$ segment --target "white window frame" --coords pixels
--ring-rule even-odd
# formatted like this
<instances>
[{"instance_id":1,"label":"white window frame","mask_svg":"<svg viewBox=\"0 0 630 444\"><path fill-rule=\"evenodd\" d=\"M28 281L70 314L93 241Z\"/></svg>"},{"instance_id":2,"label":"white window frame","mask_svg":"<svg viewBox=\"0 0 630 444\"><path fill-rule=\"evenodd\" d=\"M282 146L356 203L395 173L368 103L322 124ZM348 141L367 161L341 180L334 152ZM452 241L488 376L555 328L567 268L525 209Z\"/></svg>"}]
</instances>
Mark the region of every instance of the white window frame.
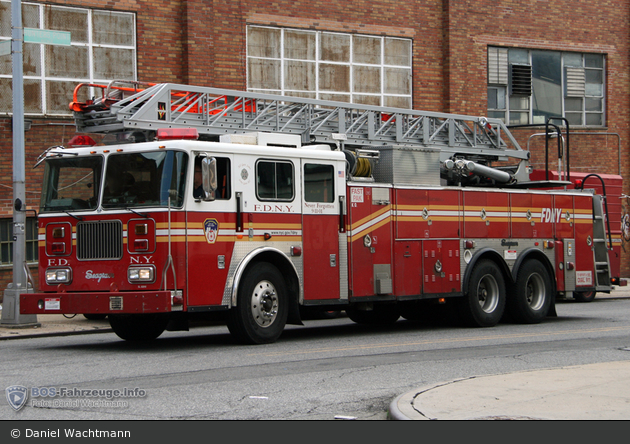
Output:
<instances>
[{"instance_id":1,"label":"white window frame","mask_svg":"<svg viewBox=\"0 0 630 444\"><path fill-rule=\"evenodd\" d=\"M315 99L321 99L323 95L328 94L348 97L348 103L355 103L354 96L373 96L379 98L379 106L385 106L387 97L399 97L407 99L410 107L412 106L413 90L413 85L410 78L408 94L397 94L385 93L385 72L386 68L404 69L408 70L408 75L412 77L413 67L412 55L413 51L413 40L404 38L335 32L331 31L316 31L294 28L282 28L258 25L248 25L247 29L254 28L275 29L280 31L280 58L264 57L256 57L249 54L249 41L246 42L247 52L246 75L249 80L249 60L254 59L280 61L280 89L266 89L254 88L247 84L247 91L290 96L299 96L305 94L313 94ZM295 61L315 64L315 91L294 90L286 88L285 75L285 65L287 61ZM284 45L285 39L285 31L293 32L312 33L315 38L315 60L289 58L285 57ZM320 34L336 34L350 37L350 50L349 61L345 62L321 60ZM319 85L319 69L321 64L349 66L349 91L342 92L338 91L320 90ZM372 64L354 62L354 56L353 52L355 35L359 37L367 37L379 39L381 47L380 56L380 63ZM380 79L379 92L354 92L354 68L359 66L366 67L378 67L380 71ZM385 64L385 39L409 41L409 66ZM247 32L247 40L250 34Z\"/></svg>"},{"instance_id":2,"label":"white window frame","mask_svg":"<svg viewBox=\"0 0 630 444\"><path fill-rule=\"evenodd\" d=\"M84 78L60 77L48 77L46 71L46 53L44 44L40 44L40 75L24 75L23 80L36 80L40 82L41 100L41 113L25 112L25 115L40 116L68 116L72 114L69 108L67 113L49 112L47 100L47 81L72 82L76 84L83 83L109 83L112 79L97 78L93 75L95 71L94 48L128 49L133 51L132 61L133 79L119 79L122 80L137 80L137 35L136 14L124 11L117 11L95 8L85 8L52 4L43 4L31 2L22 2L23 5L37 6L39 10L39 29L44 29L44 13L46 7L53 7L57 9L63 9L87 12L87 42L72 42L71 46L88 48L88 77ZM133 41L131 45L97 44L93 42L93 30L92 25L94 12L104 12L120 14L128 14L132 19L132 37ZM0 78L12 78L12 74L0 74ZM0 37L0 41L8 40L12 38ZM69 103L72 98L72 91L69 91ZM3 3L11 3L10 0L0 0ZM95 91L90 91L90 95L94 95Z\"/></svg>"}]
</instances>

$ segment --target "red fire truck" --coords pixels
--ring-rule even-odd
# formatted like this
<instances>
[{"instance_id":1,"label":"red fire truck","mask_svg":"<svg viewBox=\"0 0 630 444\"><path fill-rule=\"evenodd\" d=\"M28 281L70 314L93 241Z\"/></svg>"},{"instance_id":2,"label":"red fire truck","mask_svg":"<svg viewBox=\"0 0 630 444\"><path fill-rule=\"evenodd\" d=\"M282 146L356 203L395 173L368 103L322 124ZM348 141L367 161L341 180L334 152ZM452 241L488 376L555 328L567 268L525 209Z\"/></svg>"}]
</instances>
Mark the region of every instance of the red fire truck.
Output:
<instances>
[{"instance_id":1,"label":"red fire truck","mask_svg":"<svg viewBox=\"0 0 630 444\"><path fill-rule=\"evenodd\" d=\"M588 301L597 292L608 292L619 280L619 214L606 214L606 185L620 196L619 176L571 175L567 166L552 174L531 171L530 153L520 148L503 121L476 117L367 106L173 84L117 85L78 85L73 104L78 133L103 135L102 145L50 148L40 157L45 168L39 217L39 292L21 294L21 313L106 315L116 335L126 340L153 340L165 330L186 330L191 319L210 315L225 320L231 333L244 343L269 343L278 339L287 323L298 324L307 309L343 310L358 324L390 324L402 318L419 320L433 303L453 305L467 326L492 327L506 315L521 323L537 323L555 313L555 298L572 297ZM96 99L80 101L77 97L87 89Z\"/></svg>"}]
</instances>

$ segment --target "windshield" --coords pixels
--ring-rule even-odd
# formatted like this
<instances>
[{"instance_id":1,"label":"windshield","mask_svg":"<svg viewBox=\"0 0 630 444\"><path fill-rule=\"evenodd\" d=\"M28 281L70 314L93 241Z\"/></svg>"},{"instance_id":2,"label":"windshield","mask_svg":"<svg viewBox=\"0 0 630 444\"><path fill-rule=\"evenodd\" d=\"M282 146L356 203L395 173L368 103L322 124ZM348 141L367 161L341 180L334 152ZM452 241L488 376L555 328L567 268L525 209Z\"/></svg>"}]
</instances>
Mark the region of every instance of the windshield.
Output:
<instances>
[{"instance_id":1,"label":"windshield","mask_svg":"<svg viewBox=\"0 0 630 444\"><path fill-rule=\"evenodd\" d=\"M171 197L171 206L180 208L183 204L186 171L188 156L184 152L166 151L162 150L153 152L122 154L111 154L107 160L102 204L104 208L167 206L170 189L174 191Z\"/></svg>"},{"instance_id":2,"label":"windshield","mask_svg":"<svg viewBox=\"0 0 630 444\"><path fill-rule=\"evenodd\" d=\"M99 157L67 157L51 159L46 162L40 206L42 212L96 209L98 204L98 191L100 187L103 158Z\"/></svg>"},{"instance_id":3,"label":"windshield","mask_svg":"<svg viewBox=\"0 0 630 444\"><path fill-rule=\"evenodd\" d=\"M51 159L46 162L46 167L41 205L41 212L88 210L97 209L99 196L102 195L102 207L106 209L118 208L167 206L170 191L172 207L182 207L183 201L188 154L181 152L160 150L156 152L111 154L107 159L104 171L104 180L101 180L103 157L80 157ZM104 187L101 193L101 183Z\"/></svg>"}]
</instances>

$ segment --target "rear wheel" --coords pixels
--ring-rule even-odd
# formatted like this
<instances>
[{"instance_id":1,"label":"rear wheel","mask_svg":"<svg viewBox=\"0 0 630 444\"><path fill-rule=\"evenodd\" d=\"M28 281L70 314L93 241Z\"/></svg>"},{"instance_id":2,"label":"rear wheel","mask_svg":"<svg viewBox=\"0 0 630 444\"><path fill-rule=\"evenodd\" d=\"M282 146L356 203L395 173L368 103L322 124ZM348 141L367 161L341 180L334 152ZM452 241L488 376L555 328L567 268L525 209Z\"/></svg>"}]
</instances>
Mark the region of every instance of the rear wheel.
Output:
<instances>
[{"instance_id":1,"label":"rear wheel","mask_svg":"<svg viewBox=\"0 0 630 444\"><path fill-rule=\"evenodd\" d=\"M595 291L587 291L585 292L574 292L573 295L574 299L578 302L591 302L595 299L596 293Z\"/></svg>"},{"instance_id":2,"label":"rear wheel","mask_svg":"<svg viewBox=\"0 0 630 444\"><path fill-rule=\"evenodd\" d=\"M355 323L369 325L389 325L393 324L398 320L400 316L398 308L395 304L375 304L372 310L362 310L354 306L346 308L346 312L349 318Z\"/></svg>"},{"instance_id":3,"label":"rear wheel","mask_svg":"<svg viewBox=\"0 0 630 444\"><path fill-rule=\"evenodd\" d=\"M401 317L409 321L426 321L430 319L430 308L428 304L424 301L413 300L415 301L403 301L398 303L398 311Z\"/></svg>"},{"instance_id":4,"label":"rear wheel","mask_svg":"<svg viewBox=\"0 0 630 444\"><path fill-rule=\"evenodd\" d=\"M452 322L453 309L457 304L440 303L437 299L430 299L428 300L423 300L403 301L398 303L400 316L409 321L421 323L427 325L431 325Z\"/></svg>"},{"instance_id":5,"label":"rear wheel","mask_svg":"<svg viewBox=\"0 0 630 444\"><path fill-rule=\"evenodd\" d=\"M480 260L474 267L469 279L467 289L467 293L459 302L459 312L462 319L466 325L474 327L490 327L496 325L500 320L505 310L506 298L505 280L501 271L495 263L489 260Z\"/></svg>"},{"instance_id":6,"label":"rear wheel","mask_svg":"<svg viewBox=\"0 0 630 444\"><path fill-rule=\"evenodd\" d=\"M228 328L233 336L243 343L250 344L274 343L280 336L286 324L288 313L288 293L282 276L276 267L268 263L261 262L254 265L247 271L244 279L238 290L237 305L230 310L228 318Z\"/></svg>"},{"instance_id":7,"label":"rear wheel","mask_svg":"<svg viewBox=\"0 0 630 444\"><path fill-rule=\"evenodd\" d=\"M161 314L125 314L111 315L108 316L110 325L116 334L122 339L129 341L146 341L153 340L160 336L165 330L169 320L167 315Z\"/></svg>"},{"instance_id":8,"label":"rear wheel","mask_svg":"<svg viewBox=\"0 0 630 444\"><path fill-rule=\"evenodd\" d=\"M552 298L552 289L551 280L548 272L544 265L538 260L527 260L519 269L516 281L511 296L507 301L508 311L515 321L522 323L532 324L541 322L548 314Z\"/></svg>"}]
</instances>

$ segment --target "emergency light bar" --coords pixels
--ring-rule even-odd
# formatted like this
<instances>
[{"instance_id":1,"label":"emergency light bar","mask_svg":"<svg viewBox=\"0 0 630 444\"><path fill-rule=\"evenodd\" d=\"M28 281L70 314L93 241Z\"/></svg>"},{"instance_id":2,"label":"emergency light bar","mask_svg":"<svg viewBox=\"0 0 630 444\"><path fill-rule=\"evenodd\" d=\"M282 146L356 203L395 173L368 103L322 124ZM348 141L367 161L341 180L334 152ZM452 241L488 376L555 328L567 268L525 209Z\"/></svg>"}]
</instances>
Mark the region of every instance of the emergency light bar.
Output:
<instances>
[{"instance_id":1,"label":"emergency light bar","mask_svg":"<svg viewBox=\"0 0 630 444\"><path fill-rule=\"evenodd\" d=\"M156 138L158 141L165 140L197 140L199 136L197 129L193 128L161 128L157 130Z\"/></svg>"}]
</instances>

